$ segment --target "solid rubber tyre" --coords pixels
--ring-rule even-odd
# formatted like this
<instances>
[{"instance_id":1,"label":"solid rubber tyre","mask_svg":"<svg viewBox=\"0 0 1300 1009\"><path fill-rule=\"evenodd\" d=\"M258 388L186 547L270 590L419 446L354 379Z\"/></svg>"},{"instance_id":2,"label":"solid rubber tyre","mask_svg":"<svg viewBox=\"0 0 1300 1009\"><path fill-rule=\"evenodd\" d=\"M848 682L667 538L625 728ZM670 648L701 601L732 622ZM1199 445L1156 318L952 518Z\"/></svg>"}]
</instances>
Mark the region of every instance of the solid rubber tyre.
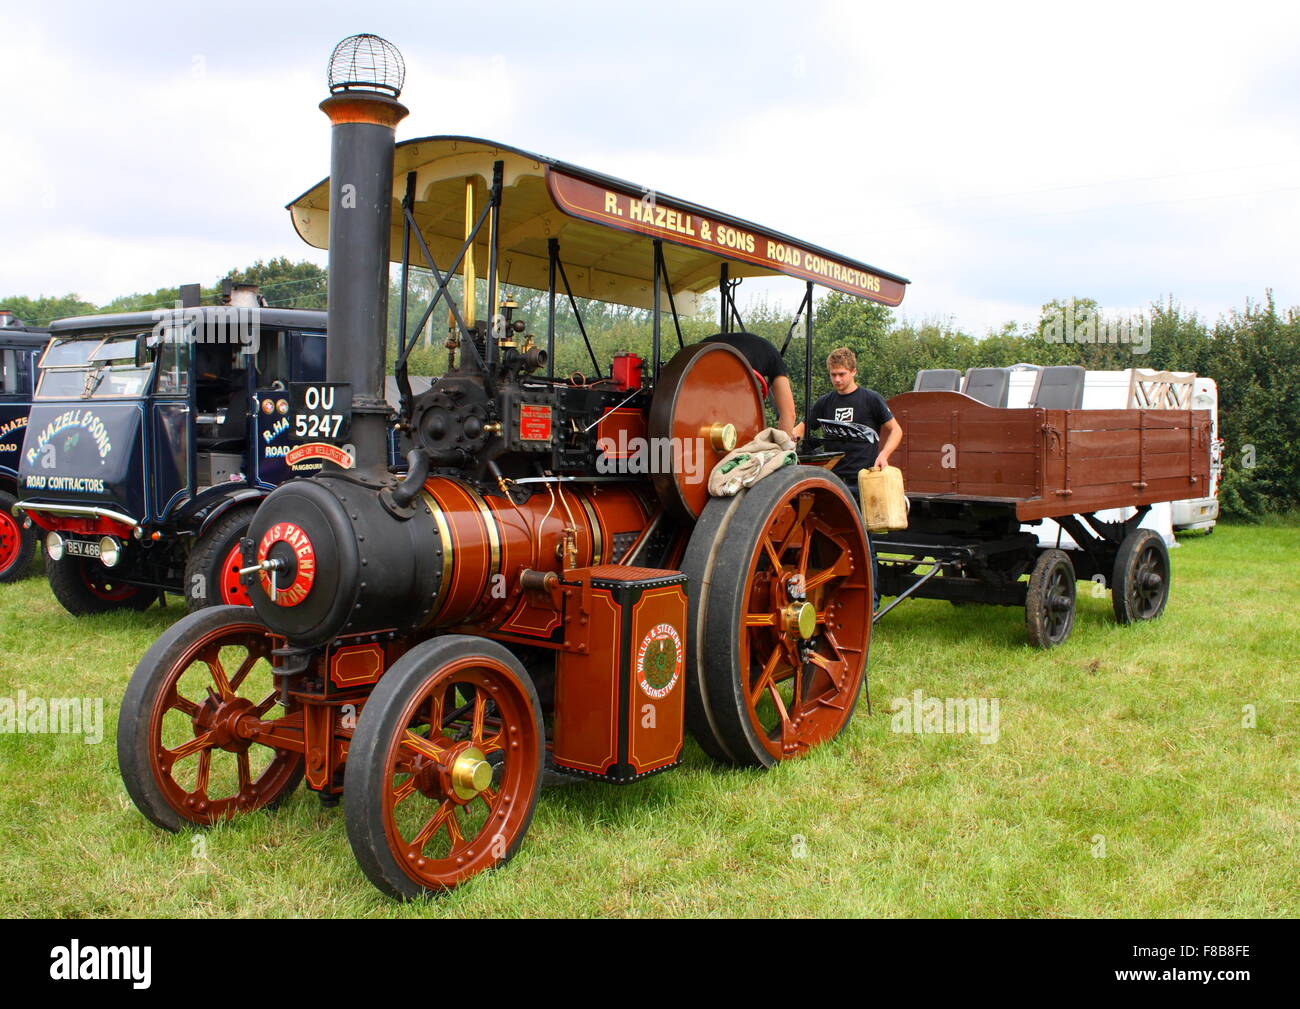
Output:
<instances>
[{"instance_id":1,"label":"solid rubber tyre","mask_svg":"<svg viewBox=\"0 0 1300 1009\"><path fill-rule=\"evenodd\" d=\"M502 643L466 635L443 635L415 645L383 674L361 711L349 750L344 782L344 815L350 845L365 875L383 893L404 900L447 891L480 872L504 865L518 850L534 814L543 775L545 744L540 702L533 683L519 660ZM446 786L446 769L433 752L449 761L466 746L475 746L492 767L492 784L469 799L457 798ZM424 825L408 841L399 818ZM448 849L444 855L426 853L427 847L445 836ZM460 833L473 816L483 817L472 836ZM448 715L445 704L469 697ZM415 804L397 808L409 798Z\"/></svg>"},{"instance_id":2,"label":"solid rubber tyre","mask_svg":"<svg viewBox=\"0 0 1300 1009\"><path fill-rule=\"evenodd\" d=\"M206 666L217 700L234 700L250 685L246 679L259 660L268 659L274 643L266 626L251 608L236 606L210 607L186 616L164 631L138 663L124 694L118 723L117 748L121 777L136 807L153 823L172 832L207 825L261 808L273 809L292 793L304 775L303 755L274 749L250 742L233 744L240 789L231 796L213 796L206 786L188 793L172 772L176 764L195 754L198 766L210 768L216 749L228 750L214 741L204 746L194 746L205 733L215 735L211 722L200 731L200 722L219 707L211 700L198 700L197 686L205 680L201 671L186 693L180 692L179 681L189 672ZM190 739L169 751L185 746L191 751L174 761L167 757L164 721L175 710L182 725L185 717L192 718ZM220 666L222 648L245 647L249 670L242 675L243 663L233 671L223 669L219 680L209 663L214 653ZM251 759L244 756L255 745L272 753L255 782L252 778ZM259 706L248 696L249 706L238 713L256 712ZM262 714L276 706L261 696Z\"/></svg>"}]
</instances>

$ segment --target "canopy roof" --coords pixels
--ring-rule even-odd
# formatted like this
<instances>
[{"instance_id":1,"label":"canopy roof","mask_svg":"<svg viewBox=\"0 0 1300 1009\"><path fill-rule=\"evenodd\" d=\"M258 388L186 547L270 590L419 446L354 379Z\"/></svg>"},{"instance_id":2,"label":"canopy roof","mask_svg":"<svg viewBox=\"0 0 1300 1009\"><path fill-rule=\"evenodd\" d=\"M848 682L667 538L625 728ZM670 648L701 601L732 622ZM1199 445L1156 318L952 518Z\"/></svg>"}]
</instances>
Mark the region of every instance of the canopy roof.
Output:
<instances>
[{"instance_id":1,"label":"canopy roof","mask_svg":"<svg viewBox=\"0 0 1300 1009\"><path fill-rule=\"evenodd\" d=\"M416 173L414 216L441 271L454 261L465 238L466 180L474 180L476 215L485 204L496 160L504 163L499 260L500 282L541 290L549 287L548 239L556 238L574 296L644 308L653 305L653 259L650 238L662 238L667 275L679 313L693 314L697 295L718 285L720 263L727 260L730 277L790 276L895 307L903 300L907 279L725 214L605 175L486 140L452 135L407 140L396 145L390 260L401 262L403 228L400 202L409 172ZM288 204L295 229L306 242L321 249L328 247L330 180L326 178ZM475 245L478 276L487 274L487 228ZM412 241L411 264L425 266L417 243Z\"/></svg>"}]
</instances>

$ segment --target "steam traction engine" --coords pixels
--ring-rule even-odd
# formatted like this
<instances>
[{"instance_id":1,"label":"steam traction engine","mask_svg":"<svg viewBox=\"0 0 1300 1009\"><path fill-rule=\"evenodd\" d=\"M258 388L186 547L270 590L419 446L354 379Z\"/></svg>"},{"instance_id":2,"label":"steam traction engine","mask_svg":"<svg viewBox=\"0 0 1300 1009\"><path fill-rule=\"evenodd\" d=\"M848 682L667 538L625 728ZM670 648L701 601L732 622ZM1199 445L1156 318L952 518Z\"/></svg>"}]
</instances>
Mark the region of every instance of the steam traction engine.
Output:
<instances>
[{"instance_id":1,"label":"steam traction engine","mask_svg":"<svg viewBox=\"0 0 1300 1009\"><path fill-rule=\"evenodd\" d=\"M841 482L816 465L787 466L736 497L710 499L706 476L727 451L764 427L761 393L744 357L723 343L686 346L659 369L660 295L676 306L715 283L700 265L719 264L725 311L736 276L794 274L807 282L810 323L814 256L833 286L897 304L906 282L705 209L660 198L646 211L644 193L622 182L480 140L429 137L395 146L401 57L384 41L363 35L341 42L331 62L331 96L321 106L333 122L332 176L290 205L300 234L330 248L329 388L352 397L347 449L322 442L323 472L279 487L259 507L244 545L244 580L254 607L217 607L182 618L142 658L124 697L117 748L125 785L142 813L171 831L278 804L303 780L330 805L342 798L349 840L367 877L398 898L444 889L512 857L532 818L544 769L612 783L631 783L680 763L685 726L718 761L766 767L835 737L850 720L865 672L871 624L871 566L860 514ZM383 397L389 255L409 271L414 244L439 287L414 332L445 302L454 320L446 374L417 396L406 381L407 288L396 374L404 395L398 425L414 447L405 472L390 473L385 448L391 419ZM559 241L582 294L655 309L653 360L621 355L608 378L552 375L557 277L573 299ZM511 283L551 292L545 348L497 292L503 269ZM661 473L637 472L626 447L669 445ZM487 325L475 322L473 278L486 260ZM467 278L463 305L446 296L452 274Z\"/></svg>"}]
</instances>

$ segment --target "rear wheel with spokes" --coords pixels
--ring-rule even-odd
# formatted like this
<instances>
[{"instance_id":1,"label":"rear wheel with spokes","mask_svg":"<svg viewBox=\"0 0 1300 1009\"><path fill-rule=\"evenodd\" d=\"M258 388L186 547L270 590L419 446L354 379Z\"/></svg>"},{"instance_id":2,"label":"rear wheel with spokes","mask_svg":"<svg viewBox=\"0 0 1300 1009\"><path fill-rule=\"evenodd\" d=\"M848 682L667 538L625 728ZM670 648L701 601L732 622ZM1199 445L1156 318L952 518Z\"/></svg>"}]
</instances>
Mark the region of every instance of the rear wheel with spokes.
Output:
<instances>
[{"instance_id":1,"label":"rear wheel with spokes","mask_svg":"<svg viewBox=\"0 0 1300 1009\"><path fill-rule=\"evenodd\" d=\"M756 484L735 507L701 584L705 593L703 627L696 631L695 674L702 678L710 726L717 738L704 748L739 764L770 766L836 737L851 720L865 671L871 631L872 587L869 548L857 506L840 481L816 468L796 466L777 471Z\"/></svg>"},{"instance_id":2,"label":"rear wheel with spokes","mask_svg":"<svg viewBox=\"0 0 1300 1009\"><path fill-rule=\"evenodd\" d=\"M385 673L364 707L349 751L344 790L345 820L354 854L369 879L383 892L402 899L448 890L476 874L504 863L518 850L534 812L542 775L544 740L538 696L522 664L503 646L487 639L449 634L415 646Z\"/></svg>"}]
</instances>

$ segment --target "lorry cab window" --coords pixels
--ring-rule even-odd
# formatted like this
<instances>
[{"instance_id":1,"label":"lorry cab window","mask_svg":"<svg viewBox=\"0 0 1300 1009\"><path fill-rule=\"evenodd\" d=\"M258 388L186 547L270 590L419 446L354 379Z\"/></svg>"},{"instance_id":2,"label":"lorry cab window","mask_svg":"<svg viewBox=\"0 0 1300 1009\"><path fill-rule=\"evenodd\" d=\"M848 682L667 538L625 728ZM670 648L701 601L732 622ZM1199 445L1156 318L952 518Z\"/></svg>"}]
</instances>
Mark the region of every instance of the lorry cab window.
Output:
<instances>
[{"instance_id":1,"label":"lorry cab window","mask_svg":"<svg viewBox=\"0 0 1300 1009\"><path fill-rule=\"evenodd\" d=\"M7 395L17 394L21 388L18 364L18 355L11 349L5 349L0 354L0 373L2 373L2 384L0 384L0 391Z\"/></svg>"},{"instance_id":2,"label":"lorry cab window","mask_svg":"<svg viewBox=\"0 0 1300 1009\"><path fill-rule=\"evenodd\" d=\"M181 327L168 327L160 338L154 339L158 364L158 377L156 392L160 395L184 395L188 392L189 370L192 347L188 329Z\"/></svg>"}]
</instances>

